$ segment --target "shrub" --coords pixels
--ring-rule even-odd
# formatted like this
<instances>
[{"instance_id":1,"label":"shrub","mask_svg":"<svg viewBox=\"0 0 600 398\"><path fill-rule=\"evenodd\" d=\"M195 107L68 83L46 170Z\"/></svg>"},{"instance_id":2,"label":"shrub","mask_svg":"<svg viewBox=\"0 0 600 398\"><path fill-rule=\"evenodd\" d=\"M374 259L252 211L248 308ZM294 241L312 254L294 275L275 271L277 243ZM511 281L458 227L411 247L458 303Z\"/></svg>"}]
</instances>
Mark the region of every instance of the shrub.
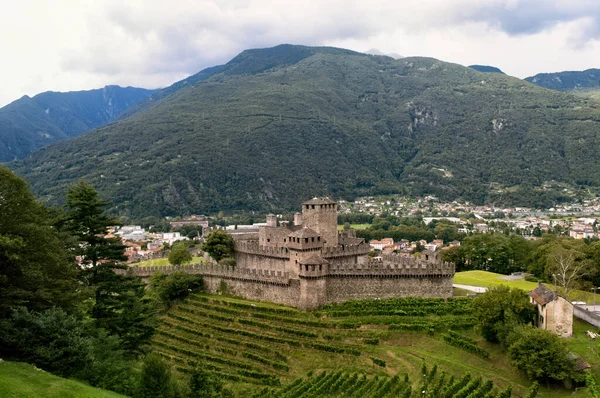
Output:
<instances>
[{"instance_id":1,"label":"shrub","mask_svg":"<svg viewBox=\"0 0 600 398\"><path fill-rule=\"evenodd\" d=\"M169 398L174 396L174 393L172 377L170 369L160 356L152 353L147 356L142 365L139 387L135 398Z\"/></svg>"},{"instance_id":2,"label":"shrub","mask_svg":"<svg viewBox=\"0 0 600 398\"><path fill-rule=\"evenodd\" d=\"M156 296L160 302L168 306L174 301L185 298L190 292L200 290L203 286L203 280L201 275L196 275L188 274L182 271L178 271L169 275L165 275L161 273L153 274L150 285Z\"/></svg>"},{"instance_id":3,"label":"shrub","mask_svg":"<svg viewBox=\"0 0 600 398\"><path fill-rule=\"evenodd\" d=\"M373 362L375 364L381 367L386 367L386 361L383 360L375 357L371 357L371 359Z\"/></svg>"}]
</instances>

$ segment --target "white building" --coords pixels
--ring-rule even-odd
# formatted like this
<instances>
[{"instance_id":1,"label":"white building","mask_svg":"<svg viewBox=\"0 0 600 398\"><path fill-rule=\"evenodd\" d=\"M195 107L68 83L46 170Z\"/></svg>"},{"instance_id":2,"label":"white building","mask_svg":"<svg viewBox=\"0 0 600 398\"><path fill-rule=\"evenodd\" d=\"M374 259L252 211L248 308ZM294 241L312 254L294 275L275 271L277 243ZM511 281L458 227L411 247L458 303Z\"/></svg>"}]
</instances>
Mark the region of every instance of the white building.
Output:
<instances>
[{"instance_id":1,"label":"white building","mask_svg":"<svg viewBox=\"0 0 600 398\"><path fill-rule=\"evenodd\" d=\"M168 243L170 245L178 241L187 240L189 239L183 235L182 237L180 232L170 232L168 233L163 233L161 241L164 243Z\"/></svg>"}]
</instances>

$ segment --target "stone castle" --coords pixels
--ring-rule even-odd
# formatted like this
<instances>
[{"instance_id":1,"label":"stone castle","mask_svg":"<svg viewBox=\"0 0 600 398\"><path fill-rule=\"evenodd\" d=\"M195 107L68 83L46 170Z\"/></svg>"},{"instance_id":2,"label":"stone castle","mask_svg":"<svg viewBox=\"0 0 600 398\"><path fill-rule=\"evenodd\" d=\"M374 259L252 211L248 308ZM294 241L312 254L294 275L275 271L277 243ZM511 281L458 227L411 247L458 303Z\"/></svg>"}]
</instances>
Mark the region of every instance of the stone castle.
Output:
<instances>
[{"instance_id":1,"label":"stone castle","mask_svg":"<svg viewBox=\"0 0 600 398\"><path fill-rule=\"evenodd\" d=\"M312 309L324 304L352 299L412 297L433 297L446 298L452 296L452 281L455 270L453 263L440 261L434 253L423 252L421 258L391 255L372 258L368 256L371 247L361 238L357 238L350 232L338 232L337 223L338 204L328 198L316 198L302 203L302 213L295 213L293 225L278 221L276 215L267 215L266 226L261 226L257 232L234 234L236 267L228 268L215 264L205 264L165 267L132 267L130 271L144 278L158 271L167 273L180 270L203 275L208 291L215 292L226 288L230 293L250 299L286 304L303 309Z\"/></svg>"}]
</instances>

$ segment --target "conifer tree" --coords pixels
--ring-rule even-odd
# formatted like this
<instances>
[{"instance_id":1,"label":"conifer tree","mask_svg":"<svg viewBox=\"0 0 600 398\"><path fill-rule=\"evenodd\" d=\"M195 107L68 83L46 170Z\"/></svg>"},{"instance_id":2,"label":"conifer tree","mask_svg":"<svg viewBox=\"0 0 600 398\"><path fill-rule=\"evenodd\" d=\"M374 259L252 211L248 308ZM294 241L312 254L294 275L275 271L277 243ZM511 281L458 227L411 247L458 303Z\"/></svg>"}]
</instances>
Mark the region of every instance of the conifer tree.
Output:
<instances>
[{"instance_id":1,"label":"conifer tree","mask_svg":"<svg viewBox=\"0 0 600 398\"><path fill-rule=\"evenodd\" d=\"M80 257L80 276L84 284L88 287L92 301L91 315L97 327L106 329L109 333L118 335L123 340L123 348L132 353L140 352L153 334L155 319L155 311L149 300L144 299L144 285L138 277L116 274L115 269L126 269L124 251L125 247L117 237L106 237L109 227L119 225L119 220L105 214L105 208L109 203L100 198L94 187L82 181L67 190L67 212L62 224L63 229L71 233L77 240L74 250Z\"/></svg>"}]
</instances>

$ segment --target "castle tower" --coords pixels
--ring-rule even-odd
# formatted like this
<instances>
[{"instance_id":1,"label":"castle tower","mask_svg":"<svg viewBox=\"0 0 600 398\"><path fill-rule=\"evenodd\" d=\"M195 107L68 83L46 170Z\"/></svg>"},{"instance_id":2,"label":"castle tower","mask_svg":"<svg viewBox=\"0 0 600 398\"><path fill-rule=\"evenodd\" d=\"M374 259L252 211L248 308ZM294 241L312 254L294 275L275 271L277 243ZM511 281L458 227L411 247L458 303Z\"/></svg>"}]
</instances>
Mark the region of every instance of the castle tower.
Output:
<instances>
[{"instance_id":1,"label":"castle tower","mask_svg":"<svg viewBox=\"0 0 600 398\"><path fill-rule=\"evenodd\" d=\"M324 246L329 247L334 247L338 245L337 214L337 203L329 198L314 198L302 204L302 222L303 226L307 227L317 232L324 239Z\"/></svg>"},{"instance_id":2,"label":"castle tower","mask_svg":"<svg viewBox=\"0 0 600 398\"><path fill-rule=\"evenodd\" d=\"M299 275L301 270L301 265L306 264L305 260L316 255L320 256L323 246L323 239L317 232L305 226L289 234L287 240L287 246L290 256L289 258L288 271L292 275Z\"/></svg>"},{"instance_id":3,"label":"castle tower","mask_svg":"<svg viewBox=\"0 0 600 398\"><path fill-rule=\"evenodd\" d=\"M301 226L302 224L302 214L300 212L296 212L294 215L294 225L297 226Z\"/></svg>"},{"instance_id":4,"label":"castle tower","mask_svg":"<svg viewBox=\"0 0 600 398\"><path fill-rule=\"evenodd\" d=\"M277 219L276 215L272 214L268 214L266 217L266 223L268 227L276 227L277 225Z\"/></svg>"}]
</instances>

